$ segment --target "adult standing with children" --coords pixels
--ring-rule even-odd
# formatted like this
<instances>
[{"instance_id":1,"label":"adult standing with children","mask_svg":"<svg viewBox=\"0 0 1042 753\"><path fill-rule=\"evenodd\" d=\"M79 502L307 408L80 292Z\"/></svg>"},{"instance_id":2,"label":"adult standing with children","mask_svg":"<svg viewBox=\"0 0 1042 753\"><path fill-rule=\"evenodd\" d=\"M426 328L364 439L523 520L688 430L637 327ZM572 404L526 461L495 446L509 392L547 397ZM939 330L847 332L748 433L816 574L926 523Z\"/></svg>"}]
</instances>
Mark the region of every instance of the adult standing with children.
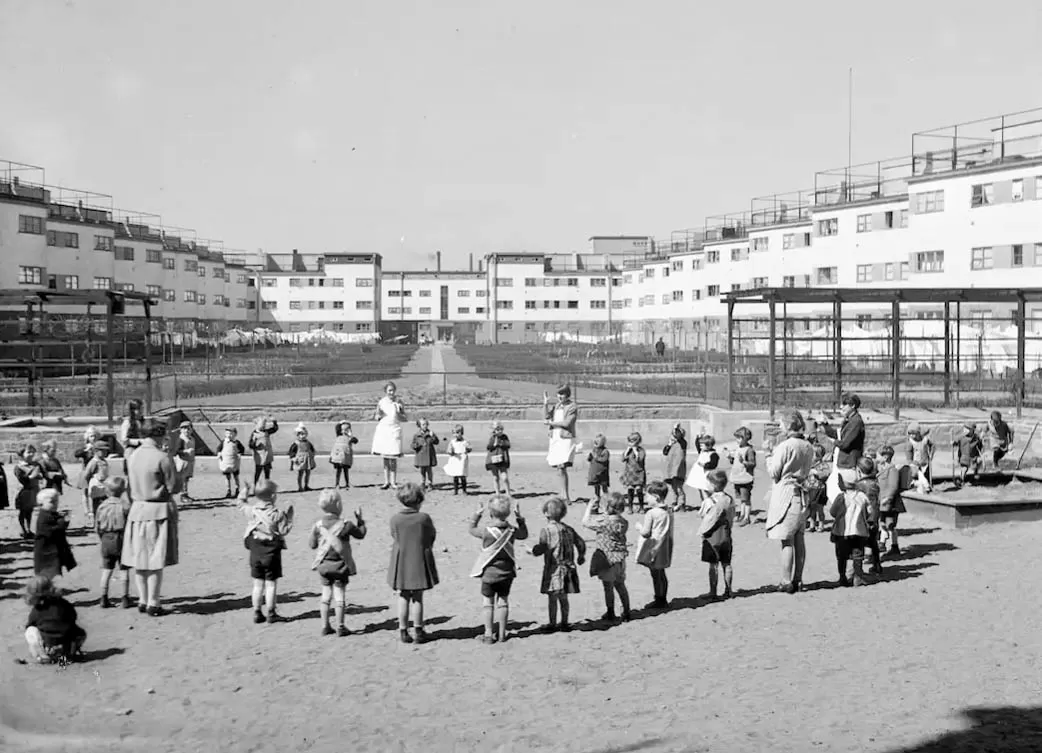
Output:
<instances>
[{"instance_id":1,"label":"adult standing with children","mask_svg":"<svg viewBox=\"0 0 1042 753\"><path fill-rule=\"evenodd\" d=\"M139 598L138 611L154 616L166 614L160 604L163 569L178 564L178 512L175 496L179 490L179 478L172 460L160 445L166 434L165 425L150 419L143 425L141 443L128 460L128 479L132 502L125 531L121 561L123 565L134 569Z\"/></svg>"},{"instance_id":2,"label":"adult standing with children","mask_svg":"<svg viewBox=\"0 0 1042 753\"><path fill-rule=\"evenodd\" d=\"M829 423L823 414L817 426L824 434L835 441L835 468L849 488L857 479L857 464L864 452L866 433L865 423L859 411L861 401L858 395L846 392L841 399L842 422L838 431Z\"/></svg>"},{"instance_id":3,"label":"adult standing with children","mask_svg":"<svg viewBox=\"0 0 1042 753\"><path fill-rule=\"evenodd\" d=\"M372 443L372 454L382 456L385 481L381 489L398 488L397 477L397 463L403 453L401 424L406 418L406 413L403 405L397 395L397 388L394 382L388 382L385 386L385 395L379 400L375 413L377 424Z\"/></svg>"},{"instance_id":4,"label":"adult standing with children","mask_svg":"<svg viewBox=\"0 0 1042 753\"><path fill-rule=\"evenodd\" d=\"M773 482L765 524L768 539L781 541L781 580L778 588L791 594L797 593L801 587L806 555L804 531L808 514L807 496L804 488L815 460L813 446L805 439L805 420L797 410L782 417L781 428L787 437L771 450L766 459L766 468Z\"/></svg>"},{"instance_id":5,"label":"adult standing with children","mask_svg":"<svg viewBox=\"0 0 1042 753\"><path fill-rule=\"evenodd\" d=\"M578 411L576 404L571 400L571 388L567 385L562 385L557 391L557 401L555 405L550 406L548 393L544 392L543 401L545 420L550 430L550 435L547 459L548 464L559 471L563 499L566 503L570 503L568 470L571 466L576 450L575 436Z\"/></svg>"}]
</instances>

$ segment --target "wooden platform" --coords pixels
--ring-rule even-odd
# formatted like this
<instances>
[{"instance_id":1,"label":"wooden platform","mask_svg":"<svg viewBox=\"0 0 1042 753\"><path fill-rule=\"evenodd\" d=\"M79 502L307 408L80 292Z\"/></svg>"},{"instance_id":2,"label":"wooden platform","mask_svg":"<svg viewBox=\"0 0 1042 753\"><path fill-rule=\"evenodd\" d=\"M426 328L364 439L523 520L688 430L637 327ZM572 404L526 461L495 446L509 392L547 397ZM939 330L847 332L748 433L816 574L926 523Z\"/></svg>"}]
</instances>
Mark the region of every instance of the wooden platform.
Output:
<instances>
[{"instance_id":1,"label":"wooden platform","mask_svg":"<svg viewBox=\"0 0 1042 753\"><path fill-rule=\"evenodd\" d=\"M955 498L947 494L923 494L910 490L901 494L907 511L918 516L930 518L948 527L962 528L985 524L1015 521L1042 521L1042 497L1031 499L1016 499L1014 489L1008 499L983 499L975 500L970 497ZM993 488L1006 480L1042 483L1042 469L1034 468L1016 471L982 474L980 478L984 485ZM943 480L938 476L934 482Z\"/></svg>"}]
</instances>

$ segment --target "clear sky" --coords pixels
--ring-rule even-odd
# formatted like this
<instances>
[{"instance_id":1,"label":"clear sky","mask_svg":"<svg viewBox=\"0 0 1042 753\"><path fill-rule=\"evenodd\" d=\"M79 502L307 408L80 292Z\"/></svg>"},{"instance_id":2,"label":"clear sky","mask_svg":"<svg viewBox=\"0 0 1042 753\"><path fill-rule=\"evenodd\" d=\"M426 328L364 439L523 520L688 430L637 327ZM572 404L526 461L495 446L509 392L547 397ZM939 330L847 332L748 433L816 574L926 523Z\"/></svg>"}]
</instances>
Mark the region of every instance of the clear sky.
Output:
<instances>
[{"instance_id":1,"label":"clear sky","mask_svg":"<svg viewBox=\"0 0 1042 753\"><path fill-rule=\"evenodd\" d=\"M448 264L465 265L469 253L584 250L591 234L652 234L701 225L705 216L747 209L750 197L813 187L813 171L843 166L847 158L847 68L854 66L854 162L908 154L913 131L1042 106L1042 2L1009 0L992 4L956 0L740 2L565 0L370 0L295 2L264 0L0 0L0 157L45 166L47 182L112 194L115 206L160 213L165 224L196 228L200 237L222 239L228 247L275 252L380 252L389 268L426 265L426 255L441 248Z\"/></svg>"}]
</instances>

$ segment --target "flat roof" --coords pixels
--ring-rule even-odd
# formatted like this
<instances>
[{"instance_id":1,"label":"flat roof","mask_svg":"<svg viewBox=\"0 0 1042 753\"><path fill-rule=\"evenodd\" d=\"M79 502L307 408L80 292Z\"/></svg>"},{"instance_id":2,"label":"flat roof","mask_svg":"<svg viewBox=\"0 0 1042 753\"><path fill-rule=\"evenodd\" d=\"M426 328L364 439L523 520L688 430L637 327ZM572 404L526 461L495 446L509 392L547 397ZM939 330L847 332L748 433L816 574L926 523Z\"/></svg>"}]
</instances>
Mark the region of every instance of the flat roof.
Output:
<instances>
[{"instance_id":1,"label":"flat roof","mask_svg":"<svg viewBox=\"0 0 1042 753\"><path fill-rule=\"evenodd\" d=\"M965 288L956 290L937 288L759 288L755 289L728 292L721 297L724 301L736 303L761 303L773 301L777 303L830 303L838 301L842 303L888 303L893 301L912 303L977 302L1015 302L1021 299L1042 302L1042 288Z\"/></svg>"}]
</instances>

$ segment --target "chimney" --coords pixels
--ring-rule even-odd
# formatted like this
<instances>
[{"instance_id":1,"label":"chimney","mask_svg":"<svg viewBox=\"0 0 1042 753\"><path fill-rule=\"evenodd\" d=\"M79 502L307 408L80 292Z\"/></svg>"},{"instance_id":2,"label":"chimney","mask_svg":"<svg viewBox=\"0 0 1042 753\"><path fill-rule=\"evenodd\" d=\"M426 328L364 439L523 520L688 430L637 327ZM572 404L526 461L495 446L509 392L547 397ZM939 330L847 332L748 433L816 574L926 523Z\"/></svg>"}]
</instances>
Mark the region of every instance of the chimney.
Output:
<instances>
[{"instance_id":1,"label":"chimney","mask_svg":"<svg viewBox=\"0 0 1042 753\"><path fill-rule=\"evenodd\" d=\"M474 258L473 253L470 253L469 258L469 271L472 272L474 271Z\"/></svg>"},{"instance_id":2,"label":"chimney","mask_svg":"<svg viewBox=\"0 0 1042 753\"><path fill-rule=\"evenodd\" d=\"M439 274L441 271L441 252L439 249L436 253L436 270Z\"/></svg>"},{"instance_id":3,"label":"chimney","mask_svg":"<svg viewBox=\"0 0 1042 753\"><path fill-rule=\"evenodd\" d=\"M479 259L478 262L478 266L477 270L479 273L483 272L483 260Z\"/></svg>"}]
</instances>

